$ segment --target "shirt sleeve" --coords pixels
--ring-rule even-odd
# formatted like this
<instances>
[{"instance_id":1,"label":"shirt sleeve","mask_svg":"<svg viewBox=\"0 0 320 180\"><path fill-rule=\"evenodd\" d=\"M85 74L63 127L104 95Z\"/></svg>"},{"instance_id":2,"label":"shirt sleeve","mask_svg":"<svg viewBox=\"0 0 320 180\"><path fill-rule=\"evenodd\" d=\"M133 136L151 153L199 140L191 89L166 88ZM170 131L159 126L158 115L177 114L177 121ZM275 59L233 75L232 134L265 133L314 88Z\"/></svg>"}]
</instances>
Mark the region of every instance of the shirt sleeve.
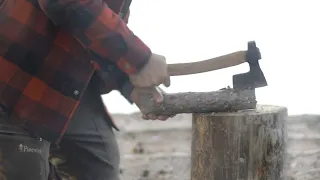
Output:
<instances>
[{"instance_id":1,"label":"shirt sleeve","mask_svg":"<svg viewBox=\"0 0 320 180\"><path fill-rule=\"evenodd\" d=\"M133 86L130 81L129 76L113 64L110 64L108 70L101 69L97 71L99 76L101 77L102 83L99 87L100 87L100 93L101 95L110 93L112 90L116 90L120 92L123 97L131 104L135 103L131 100L131 94L133 90Z\"/></svg>"},{"instance_id":2,"label":"shirt sleeve","mask_svg":"<svg viewBox=\"0 0 320 180\"><path fill-rule=\"evenodd\" d=\"M128 9L126 16L124 18L125 23L128 24L129 22L130 13L130 9Z\"/></svg>"},{"instance_id":3,"label":"shirt sleeve","mask_svg":"<svg viewBox=\"0 0 320 180\"><path fill-rule=\"evenodd\" d=\"M127 26L125 22L116 14L101 0L38 0L40 6L42 10L51 20L57 26L71 34L87 49L94 54L100 57L96 61L100 67L107 63L103 61L114 61L120 69L129 75L138 72L148 61L151 55L151 51L146 44L139 39Z\"/></svg>"}]
</instances>

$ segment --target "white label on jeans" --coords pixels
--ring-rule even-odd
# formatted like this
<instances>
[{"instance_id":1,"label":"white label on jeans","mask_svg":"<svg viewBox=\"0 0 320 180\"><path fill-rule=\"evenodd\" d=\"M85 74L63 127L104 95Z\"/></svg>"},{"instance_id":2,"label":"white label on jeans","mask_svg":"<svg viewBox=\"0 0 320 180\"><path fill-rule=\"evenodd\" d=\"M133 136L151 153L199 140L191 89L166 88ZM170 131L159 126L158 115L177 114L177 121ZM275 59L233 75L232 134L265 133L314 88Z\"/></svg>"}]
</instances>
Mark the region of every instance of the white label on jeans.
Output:
<instances>
[{"instance_id":1,"label":"white label on jeans","mask_svg":"<svg viewBox=\"0 0 320 180\"><path fill-rule=\"evenodd\" d=\"M42 152L42 150L40 149L28 147L27 145L19 144L19 147L18 148L20 152L25 153L37 153L41 154Z\"/></svg>"}]
</instances>

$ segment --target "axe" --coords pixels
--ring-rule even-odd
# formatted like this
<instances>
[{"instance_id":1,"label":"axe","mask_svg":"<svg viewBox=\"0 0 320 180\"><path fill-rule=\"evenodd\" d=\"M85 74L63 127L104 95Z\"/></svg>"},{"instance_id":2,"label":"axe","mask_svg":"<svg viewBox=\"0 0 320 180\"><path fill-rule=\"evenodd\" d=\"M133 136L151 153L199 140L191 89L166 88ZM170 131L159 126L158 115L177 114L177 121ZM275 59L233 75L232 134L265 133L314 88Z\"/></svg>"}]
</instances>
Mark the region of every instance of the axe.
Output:
<instances>
[{"instance_id":1,"label":"axe","mask_svg":"<svg viewBox=\"0 0 320 180\"><path fill-rule=\"evenodd\" d=\"M254 41L248 42L248 47L247 51L238 51L233 53L210 59L202 61L188 63L168 64L168 73L172 76L187 75L201 73L225 68L238 65L247 62L250 68L249 72L233 75L233 88L225 88L218 91L208 92L189 92L164 94L164 101L160 105L154 102L151 95L141 96L140 104L144 113L152 113L156 115L170 115L182 113L196 113L219 112L237 111L247 109L254 109L256 105L255 92L255 88L267 86L267 82L258 62L261 58L261 54L259 49Z\"/></svg>"},{"instance_id":2,"label":"axe","mask_svg":"<svg viewBox=\"0 0 320 180\"><path fill-rule=\"evenodd\" d=\"M250 87L255 88L266 86L267 82L263 73L259 65L259 61L261 58L260 50L259 49L254 41L248 42L248 47L247 51L239 51L221 56L202 61L186 63L168 64L168 72L170 76L175 76L195 74L217 70L234 66L239 65L246 62L248 63L250 68L249 72L235 75L233 77L233 82L234 88L246 88Z\"/></svg>"}]
</instances>

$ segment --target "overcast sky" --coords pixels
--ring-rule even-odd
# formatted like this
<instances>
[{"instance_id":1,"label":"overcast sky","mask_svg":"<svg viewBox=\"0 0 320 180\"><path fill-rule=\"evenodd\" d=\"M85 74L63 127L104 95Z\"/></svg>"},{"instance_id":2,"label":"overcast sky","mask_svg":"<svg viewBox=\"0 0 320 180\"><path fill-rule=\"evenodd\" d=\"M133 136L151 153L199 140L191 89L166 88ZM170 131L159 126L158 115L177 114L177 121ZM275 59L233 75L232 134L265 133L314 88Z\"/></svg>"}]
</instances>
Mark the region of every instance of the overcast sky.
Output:
<instances>
[{"instance_id":1,"label":"overcast sky","mask_svg":"<svg viewBox=\"0 0 320 180\"><path fill-rule=\"evenodd\" d=\"M247 41L255 40L262 53L263 60L259 61L270 86L257 89L257 96L259 104L270 104L288 106L289 114L312 113L320 113L320 89L319 85L320 71L320 13L317 1L294 1L275 0L263 1L252 1L244 0L238 1L196 0L133 0L131 10L131 17L129 21L129 28L137 35L156 53L164 55L169 63L174 63L196 61L218 56L240 50L246 50ZM248 71L248 65L244 64L239 66L202 74L179 77L173 77L171 87L164 90L168 92L203 91L210 91L217 90L232 84L232 75ZM138 109L131 105L117 92L113 92L102 97L111 113L129 113Z\"/></svg>"}]
</instances>

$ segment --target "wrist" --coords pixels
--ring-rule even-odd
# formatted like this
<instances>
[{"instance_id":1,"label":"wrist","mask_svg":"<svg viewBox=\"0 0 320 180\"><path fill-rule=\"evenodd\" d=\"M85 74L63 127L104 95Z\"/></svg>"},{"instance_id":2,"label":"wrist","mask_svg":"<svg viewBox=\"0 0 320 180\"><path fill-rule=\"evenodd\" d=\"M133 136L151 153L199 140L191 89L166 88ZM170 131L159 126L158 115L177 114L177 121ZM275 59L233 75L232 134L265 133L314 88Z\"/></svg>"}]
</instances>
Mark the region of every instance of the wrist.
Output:
<instances>
[{"instance_id":1,"label":"wrist","mask_svg":"<svg viewBox=\"0 0 320 180\"><path fill-rule=\"evenodd\" d=\"M129 101L129 103L133 104L134 103L131 97L131 95L133 91L134 87L133 86L130 82L131 81L127 81L124 83L123 84L120 91L123 96Z\"/></svg>"}]
</instances>

